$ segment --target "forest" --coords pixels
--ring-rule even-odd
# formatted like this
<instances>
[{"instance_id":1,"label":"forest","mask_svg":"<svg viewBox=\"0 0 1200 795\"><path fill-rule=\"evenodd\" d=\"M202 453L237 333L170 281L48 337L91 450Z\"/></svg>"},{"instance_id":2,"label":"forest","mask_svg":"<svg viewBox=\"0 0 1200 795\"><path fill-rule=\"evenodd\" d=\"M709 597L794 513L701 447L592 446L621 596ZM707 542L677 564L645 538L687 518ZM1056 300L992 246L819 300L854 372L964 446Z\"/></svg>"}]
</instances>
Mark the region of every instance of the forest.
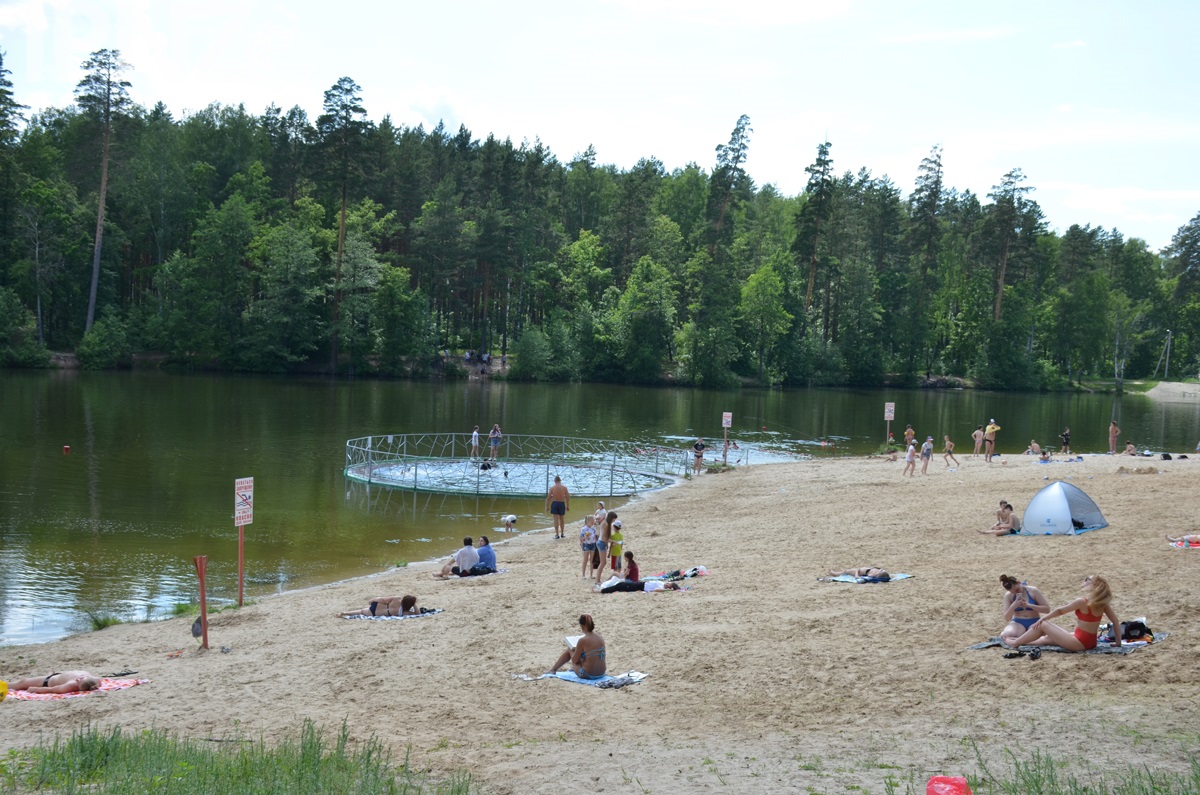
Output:
<instances>
[{"instance_id":1,"label":"forest","mask_svg":"<svg viewBox=\"0 0 1200 795\"><path fill-rule=\"evenodd\" d=\"M753 131L747 116L735 120L728 141L716 142L714 162L671 170L649 154L628 169L599 163L592 146L564 162L540 142L510 140L368 118L357 82L345 76L324 92L321 115L270 106L257 115L219 102L177 119L162 102L144 108L131 100L131 69L116 50L98 50L82 66L73 107L32 110L21 104L0 51L0 366L46 367L52 351L74 352L85 368L125 368L138 355L181 369L422 377L463 374L458 351L471 350L509 356L511 379L694 385L908 385L945 381L998 389L1063 389L1085 378L1115 379L1195 374L1200 367L1200 212L1158 253L1140 239L1085 223L1052 232L1019 166L999 176L986 197L945 185L941 147L932 145L908 191L865 168L838 171L830 141L817 141L803 194L785 197L770 184L756 185L744 169Z\"/></svg>"}]
</instances>

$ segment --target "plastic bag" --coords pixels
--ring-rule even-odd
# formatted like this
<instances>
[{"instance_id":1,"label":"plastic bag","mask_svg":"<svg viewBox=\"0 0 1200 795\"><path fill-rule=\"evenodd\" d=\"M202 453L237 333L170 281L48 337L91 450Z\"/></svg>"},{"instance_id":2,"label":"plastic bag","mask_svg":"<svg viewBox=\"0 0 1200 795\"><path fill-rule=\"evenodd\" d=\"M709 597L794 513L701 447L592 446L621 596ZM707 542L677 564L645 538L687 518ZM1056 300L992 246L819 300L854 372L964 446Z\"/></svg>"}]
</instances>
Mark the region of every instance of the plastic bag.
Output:
<instances>
[{"instance_id":1,"label":"plastic bag","mask_svg":"<svg viewBox=\"0 0 1200 795\"><path fill-rule=\"evenodd\" d=\"M933 776L928 781L925 795L973 795L965 778L960 776Z\"/></svg>"}]
</instances>

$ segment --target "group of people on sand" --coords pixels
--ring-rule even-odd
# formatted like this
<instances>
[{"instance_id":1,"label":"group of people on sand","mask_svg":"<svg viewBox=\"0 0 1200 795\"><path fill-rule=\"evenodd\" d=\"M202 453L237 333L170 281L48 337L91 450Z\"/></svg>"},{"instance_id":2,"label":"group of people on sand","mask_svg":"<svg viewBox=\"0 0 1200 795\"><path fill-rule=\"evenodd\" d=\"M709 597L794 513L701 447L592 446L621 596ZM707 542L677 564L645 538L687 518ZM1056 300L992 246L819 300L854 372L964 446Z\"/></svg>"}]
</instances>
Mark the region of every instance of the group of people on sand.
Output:
<instances>
[{"instance_id":1,"label":"group of people on sand","mask_svg":"<svg viewBox=\"0 0 1200 795\"><path fill-rule=\"evenodd\" d=\"M904 434L904 439L906 448L905 465L902 475L911 477L915 475L917 457L921 459L921 471L923 475L928 474L928 467L933 454L933 436L928 436L918 452L915 443L915 433L911 425L907 425ZM955 466L959 466L959 461L954 455L955 444L951 440L949 435L944 435L943 457L946 467L950 468L950 461L954 462ZM896 460L893 454L890 460Z\"/></svg>"},{"instance_id":2,"label":"group of people on sand","mask_svg":"<svg viewBox=\"0 0 1200 795\"><path fill-rule=\"evenodd\" d=\"M494 573L498 570L495 552L487 536L480 536L477 548L472 538L468 536L463 538L463 547L458 550L434 577L440 579L447 579L453 577L462 577L481 576Z\"/></svg>"},{"instance_id":3,"label":"group of people on sand","mask_svg":"<svg viewBox=\"0 0 1200 795\"><path fill-rule=\"evenodd\" d=\"M1113 644L1119 647L1122 643L1121 623L1111 604L1112 592L1106 580L1098 574L1088 575L1081 583L1081 596L1062 606L1052 609L1048 601L1039 589L1006 574L1002 574L999 579L1005 591L1004 602L1004 616L1005 626L1000 635L1001 643L1007 647L1055 645L1070 651L1080 652L1094 649L1098 645L1100 622L1106 617L1113 628ZM1073 633L1050 620L1074 611L1076 625Z\"/></svg>"},{"instance_id":4,"label":"group of people on sand","mask_svg":"<svg viewBox=\"0 0 1200 795\"><path fill-rule=\"evenodd\" d=\"M1013 506L1003 498L999 502L999 508L996 513L996 522L988 529L978 529L978 533L999 536L1018 534L1021 530L1021 521Z\"/></svg>"}]
</instances>

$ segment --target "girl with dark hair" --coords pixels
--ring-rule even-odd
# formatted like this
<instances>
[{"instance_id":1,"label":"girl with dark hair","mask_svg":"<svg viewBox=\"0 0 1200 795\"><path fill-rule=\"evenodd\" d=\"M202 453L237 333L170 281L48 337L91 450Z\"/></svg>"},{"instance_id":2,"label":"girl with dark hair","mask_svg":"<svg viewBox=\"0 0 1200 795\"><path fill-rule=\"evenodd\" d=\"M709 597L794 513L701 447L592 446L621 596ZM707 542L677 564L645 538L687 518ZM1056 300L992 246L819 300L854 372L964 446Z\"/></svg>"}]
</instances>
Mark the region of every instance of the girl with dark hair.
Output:
<instances>
[{"instance_id":1,"label":"girl with dark hair","mask_svg":"<svg viewBox=\"0 0 1200 795\"><path fill-rule=\"evenodd\" d=\"M343 618L356 615L385 617L392 616L414 615L419 612L416 606L417 598L411 594L402 596L380 597L371 600L368 607L358 610L338 613L337 618Z\"/></svg>"},{"instance_id":2,"label":"girl with dark hair","mask_svg":"<svg viewBox=\"0 0 1200 795\"><path fill-rule=\"evenodd\" d=\"M593 619L588 613L579 616L579 625L584 634L574 644L561 654L554 664L546 673L551 674L557 673L562 666L570 661L570 670L582 679L600 679L606 674L606 651L604 639L596 633Z\"/></svg>"},{"instance_id":3,"label":"girl with dark hair","mask_svg":"<svg viewBox=\"0 0 1200 795\"><path fill-rule=\"evenodd\" d=\"M1006 592L1004 599L1004 620L1006 624L1001 634L1002 641L1009 643L1030 629L1042 615L1050 611L1048 601L1036 587L1027 585L1006 574L1002 574L999 578Z\"/></svg>"}]
</instances>

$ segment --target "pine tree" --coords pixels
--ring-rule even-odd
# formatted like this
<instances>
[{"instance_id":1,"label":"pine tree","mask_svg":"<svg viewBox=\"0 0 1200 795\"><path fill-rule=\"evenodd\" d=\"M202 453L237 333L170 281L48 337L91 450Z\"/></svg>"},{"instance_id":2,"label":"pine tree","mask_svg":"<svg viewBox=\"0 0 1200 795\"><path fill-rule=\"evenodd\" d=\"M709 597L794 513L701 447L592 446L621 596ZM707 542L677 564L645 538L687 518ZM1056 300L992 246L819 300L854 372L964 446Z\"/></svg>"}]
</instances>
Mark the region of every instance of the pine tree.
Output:
<instances>
[{"instance_id":1,"label":"pine tree","mask_svg":"<svg viewBox=\"0 0 1200 795\"><path fill-rule=\"evenodd\" d=\"M103 231L107 189L111 130L113 118L129 109L132 104L128 90L132 83L120 78L130 66L121 60L119 50L101 49L93 53L80 67L86 71L85 77L78 83L75 92L77 103L83 111L97 118L102 123L101 170L93 260L85 333L90 330L94 323L103 239Z\"/></svg>"}]
</instances>

